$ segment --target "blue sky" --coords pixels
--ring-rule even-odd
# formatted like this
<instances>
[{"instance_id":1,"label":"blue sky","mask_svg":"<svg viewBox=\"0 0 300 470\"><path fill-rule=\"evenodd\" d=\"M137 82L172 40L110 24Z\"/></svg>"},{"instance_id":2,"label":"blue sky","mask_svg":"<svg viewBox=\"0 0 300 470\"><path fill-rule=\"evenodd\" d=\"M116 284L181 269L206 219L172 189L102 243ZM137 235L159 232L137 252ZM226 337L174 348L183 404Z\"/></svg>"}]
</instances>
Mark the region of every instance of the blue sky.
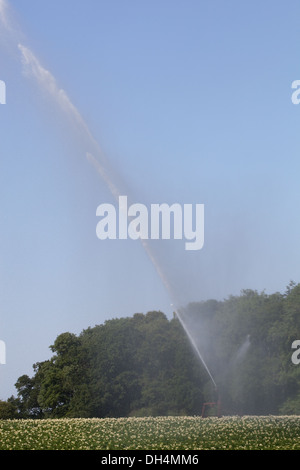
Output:
<instances>
[{"instance_id":1,"label":"blue sky","mask_svg":"<svg viewBox=\"0 0 300 470\"><path fill-rule=\"evenodd\" d=\"M77 109L111 165L113 177L138 202L147 205L154 203L205 204L205 245L199 253L184 251L184 241L159 241L154 244L160 264L182 303L213 298L223 299L246 288L282 293L291 279L299 283L299 191L300 107L291 103L291 83L300 78L299 45L300 7L298 2L291 0L288 5L281 1L163 0L109 0L64 1L12 0L0 4L7 7L5 15L9 28L0 22L0 79L6 82L8 103L0 106L0 212L1 216L0 255L0 338L7 346L7 365L0 365L0 399L15 393L14 384L21 374L32 374L32 364L50 357L49 345L64 331L78 332L109 319L157 309L172 315L172 302L159 276L140 243L130 240L99 241L96 236L96 209L99 204L114 202L107 186L86 158L85 142L54 100L27 74L21 59L20 43L34 54Z\"/></svg>"}]
</instances>

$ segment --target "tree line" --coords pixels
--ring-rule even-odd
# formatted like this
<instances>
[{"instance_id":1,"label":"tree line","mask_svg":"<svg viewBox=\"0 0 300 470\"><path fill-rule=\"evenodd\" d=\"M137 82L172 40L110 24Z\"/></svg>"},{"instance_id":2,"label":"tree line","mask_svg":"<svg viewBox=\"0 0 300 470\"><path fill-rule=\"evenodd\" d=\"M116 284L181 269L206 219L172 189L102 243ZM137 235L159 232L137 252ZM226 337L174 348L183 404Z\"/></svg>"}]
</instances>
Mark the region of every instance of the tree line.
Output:
<instances>
[{"instance_id":1,"label":"tree line","mask_svg":"<svg viewBox=\"0 0 300 470\"><path fill-rule=\"evenodd\" d=\"M213 300L191 303L170 320L161 312L138 313L129 318L116 318L86 329L78 335L67 332L60 334L50 347L53 354L49 360L33 364L33 376L22 375L15 384L17 395L0 402L0 418L32 418L149 416L166 415L201 415L203 403L220 401L222 414L300 414L300 367L292 362L292 342L300 339L300 285L291 282L284 293L268 294L251 290L243 290L239 296L232 296L221 301Z\"/></svg>"}]
</instances>

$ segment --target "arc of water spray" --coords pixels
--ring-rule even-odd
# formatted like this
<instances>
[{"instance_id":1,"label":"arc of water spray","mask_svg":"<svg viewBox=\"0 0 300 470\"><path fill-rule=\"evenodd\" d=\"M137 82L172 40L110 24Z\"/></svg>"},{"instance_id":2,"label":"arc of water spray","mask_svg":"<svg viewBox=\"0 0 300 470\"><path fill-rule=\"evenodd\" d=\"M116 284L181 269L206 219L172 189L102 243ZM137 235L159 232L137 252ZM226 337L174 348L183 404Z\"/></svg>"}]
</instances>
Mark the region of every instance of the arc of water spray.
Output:
<instances>
[{"instance_id":1,"label":"arc of water spray","mask_svg":"<svg viewBox=\"0 0 300 470\"><path fill-rule=\"evenodd\" d=\"M7 31L11 30L11 25L8 16L8 6L6 0L0 0L0 21L4 29Z\"/></svg>"},{"instance_id":2,"label":"arc of water spray","mask_svg":"<svg viewBox=\"0 0 300 470\"><path fill-rule=\"evenodd\" d=\"M203 357L200 352L198 347L193 337L190 333L183 320L181 315L178 310L176 310L176 314L181 324L181 325L190 341L198 357L202 363L212 382L215 388L216 391L217 389L217 385Z\"/></svg>"},{"instance_id":3,"label":"arc of water spray","mask_svg":"<svg viewBox=\"0 0 300 470\"><path fill-rule=\"evenodd\" d=\"M90 150L86 152L86 158L95 168L109 189L116 201L121 194L121 192L115 181L115 172L110 169L109 163L102 153L98 143L90 131L88 126L78 110L72 102L64 90L59 87L55 78L49 71L42 66L40 62L31 49L25 46L18 41L19 34L16 28L12 26L12 22L8 18L8 6L5 0L0 0L0 23L9 36L16 44L21 54L21 61L26 75L34 79L38 84L51 98L76 126L81 135L84 139L87 146ZM152 250L149 243L145 240L140 239L143 247L159 276L171 299L178 305L176 298L167 277ZM183 328L216 389L216 383L197 346L193 338L187 328L178 308L176 310L177 316Z\"/></svg>"},{"instance_id":4,"label":"arc of water spray","mask_svg":"<svg viewBox=\"0 0 300 470\"><path fill-rule=\"evenodd\" d=\"M114 198L118 201L121 192L111 176L112 171L109 167L109 163L105 158L99 146L79 112L67 95L65 91L59 88L53 75L41 65L37 58L30 49L18 43L18 47L22 54L22 62L25 68L25 74L34 78L42 89L48 92L51 97L59 106L62 111L67 114L70 119L74 122L85 137L87 145L92 149L94 154L90 152L86 152L86 158L92 164L107 186ZM142 245L164 284L170 295L171 288L164 274L147 241L141 239ZM97 158L93 155L97 155Z\"/></svg>"}]
</instances>

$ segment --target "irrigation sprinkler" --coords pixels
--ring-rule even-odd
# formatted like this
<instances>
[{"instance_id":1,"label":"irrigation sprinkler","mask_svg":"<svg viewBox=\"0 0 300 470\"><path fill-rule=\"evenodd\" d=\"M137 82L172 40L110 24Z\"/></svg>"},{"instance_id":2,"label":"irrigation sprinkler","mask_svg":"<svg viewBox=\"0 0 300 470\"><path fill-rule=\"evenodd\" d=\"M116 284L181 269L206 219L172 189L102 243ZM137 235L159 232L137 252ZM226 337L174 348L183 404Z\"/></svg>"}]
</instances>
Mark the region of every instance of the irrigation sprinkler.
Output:
<instances>
[{"instance_id":1,"label":"irrigation sprinkler","mask_svg":"<svg viewBox=\"0 0 300 470\"><path fill-rule=\"evenodd\" d=\"M215 414L209 416L217 416L219 419L221 416L221 400L219 394L216 402L207 402L203 403L201 417L204 418L208 416L207 413L207 409L212 408L214 411L215 409Z\"/></svg>"}]
</instances>

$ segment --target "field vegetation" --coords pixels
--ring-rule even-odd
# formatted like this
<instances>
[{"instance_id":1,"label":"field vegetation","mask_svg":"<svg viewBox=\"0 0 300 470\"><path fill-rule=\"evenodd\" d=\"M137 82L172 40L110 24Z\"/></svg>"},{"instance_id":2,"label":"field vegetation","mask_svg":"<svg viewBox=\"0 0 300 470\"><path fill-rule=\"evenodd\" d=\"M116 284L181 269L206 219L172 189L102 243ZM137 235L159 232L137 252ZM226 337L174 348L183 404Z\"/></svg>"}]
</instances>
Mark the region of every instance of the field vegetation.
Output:
<instances>
[{"instance_id":1,"label":"field vegetation","mask_svg":"<svg viewBox=\"0 0 300 470\"><path fill-rule=\"evenodd\" d=\"M300 416L268 416L264 417L250 416L244 417L203 418L195 417L164 417L148 418L62 419L30 420L0 420L0 450L191 450L300 450Z\"/></svg>"}]
</instances>

